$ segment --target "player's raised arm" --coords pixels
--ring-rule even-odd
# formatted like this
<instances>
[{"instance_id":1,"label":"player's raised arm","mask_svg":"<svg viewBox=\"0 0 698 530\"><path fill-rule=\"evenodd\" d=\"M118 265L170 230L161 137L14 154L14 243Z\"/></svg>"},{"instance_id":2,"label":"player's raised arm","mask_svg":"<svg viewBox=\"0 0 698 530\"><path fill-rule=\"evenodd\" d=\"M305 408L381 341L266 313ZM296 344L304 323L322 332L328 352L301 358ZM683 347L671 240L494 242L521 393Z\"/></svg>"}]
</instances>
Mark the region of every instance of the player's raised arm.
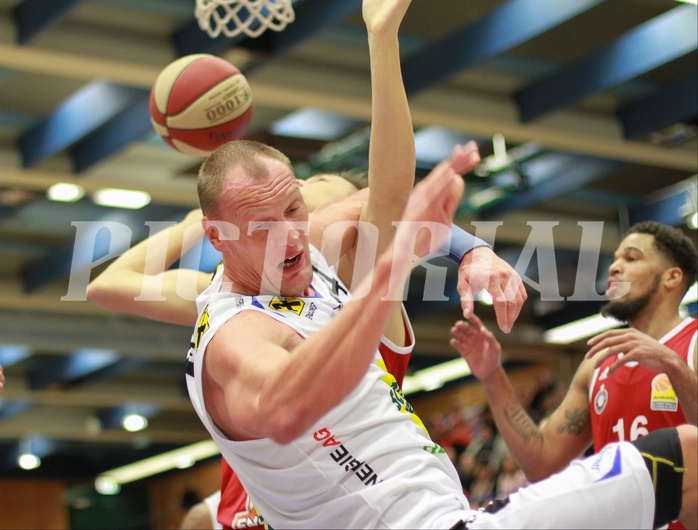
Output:
<instances>
[{"instance_id":1,"label":"player's raised arm","mask_svg":"<svg viewBox=\"0 0 698 530\"><path fill-rule=\"evenodd\" d=\"M589 373L593 368L588 361L581 366L570 386L570 390L561 404L547 420L544 426L537 425L520 402L516 392L501 363L501 345L475 314L469 320L457 322L451 330L452 335L451 344L468 363L473 373L482 383L499 432L512 454L530 481L535 482L562 469L573 459L579 457L590 444L592 440L587 397Z\"/></svg>"},{"instance_id":2,"label":"player's raised arm","mask_svg":"<svg viewBox=\"0 0 698 530\"><path fill-rule=\"evenodd\" d=\"M197 209L190 212L184 220L170 228L163 230L132 247L119 257L88 285L87 294L89 299L100 306L113 311L137 315L151 319L176 324L191 325L196 321L197 313L195 294L202 291L210 281L210 275L197 270L185 269L166 270L188 250L201 241L204 232L201 226L202 211Z\"/></svg>"}]
</instances>

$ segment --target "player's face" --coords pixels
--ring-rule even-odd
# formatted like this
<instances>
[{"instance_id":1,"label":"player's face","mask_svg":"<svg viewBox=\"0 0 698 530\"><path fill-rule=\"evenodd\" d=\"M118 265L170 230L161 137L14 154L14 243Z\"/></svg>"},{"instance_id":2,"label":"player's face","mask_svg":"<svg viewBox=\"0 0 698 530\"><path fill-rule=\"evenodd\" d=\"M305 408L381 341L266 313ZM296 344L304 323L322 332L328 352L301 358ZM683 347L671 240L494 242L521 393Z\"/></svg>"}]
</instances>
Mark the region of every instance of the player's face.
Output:
<instances>
[{"instance_id":1,"label":"player's face","mask_svg":"<svg viewBox=\"0 0 698 530\"><path fill-rule=\"evenodd\" d=\"M239 228L239 238L224 246L229 250L230 276L235 284L232 289L252 294L260 293L298 296L304 293L312 278L312 267L307 236L308 212L296 180L291 170L282 162L269 158L264 158L267 171L265 176L258 178L236 175L229 179L224 194L226 202L224 220Z\"/></svg>"},{"instance_id":2,"label":"player's face","mask_svg":"<svg viewBox=\"0 0 698 530\"><path fill-rule=\"evenodd\" d=\"M344 199L356 192L359 189L341 176L328 174L324 174L311 177L305 180L299 180L298 182L309 212L316 210L319 206Z\"/></svg>"},{"instance_id":3,"label":"player's face","mask_svg":"<svg viewBox=\"0 0 698 530\"><path fill-rule=\"evenodd\" d=\"M650 234L634 233L627 236L621 243L614 256L614 261L610 267L606 295L612 300L602 309L603 313L623 321L631 320L648 306L658 289L662 274L668 265L663 257L654 246L654 236Z\"/></svg>"}]
</instances>

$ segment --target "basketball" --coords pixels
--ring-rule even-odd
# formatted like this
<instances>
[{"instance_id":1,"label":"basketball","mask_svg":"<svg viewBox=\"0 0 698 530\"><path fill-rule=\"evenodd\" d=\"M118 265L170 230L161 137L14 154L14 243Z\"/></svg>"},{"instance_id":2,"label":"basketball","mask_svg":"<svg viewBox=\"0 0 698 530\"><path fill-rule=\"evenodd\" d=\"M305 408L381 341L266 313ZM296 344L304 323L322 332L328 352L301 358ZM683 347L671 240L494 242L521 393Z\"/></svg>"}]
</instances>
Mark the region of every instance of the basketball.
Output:
<instances>
[{"instance_id":1,"label":"basketball","mask_svg":"<svg viewBox=\"0 0 698 530\"><path fill-rule=\"evenodd\" d=\"M229 141L239 139L246 135L253 111L252 94L247 80L237 67L222 58L208 54L193 54L175 60L162 70L151 90L149 106L152 123L156 131L168 145L185 154L198 157L206 157L219 146Z\"/></svg>"}]
</instances>

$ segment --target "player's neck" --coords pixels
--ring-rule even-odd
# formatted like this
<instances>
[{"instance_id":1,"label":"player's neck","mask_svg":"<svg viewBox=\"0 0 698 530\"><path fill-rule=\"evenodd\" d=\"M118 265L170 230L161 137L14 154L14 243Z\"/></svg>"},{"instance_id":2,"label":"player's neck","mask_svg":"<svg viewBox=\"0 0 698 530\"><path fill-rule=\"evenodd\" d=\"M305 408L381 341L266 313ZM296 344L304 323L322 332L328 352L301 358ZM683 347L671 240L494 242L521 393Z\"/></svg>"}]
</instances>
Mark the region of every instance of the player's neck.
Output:
<instances>
[{"instance_id":1,"label":"player's neck","mask_svg":"<svg viewBox=\"0 0 698 530\"><path fill-rule=\"evenodd\" d=\"M630 326L657 340L661 339L665 335L679 324L684 319L678 314L678 309L675 305L670 306L667 304L660 304L656 305L651 305L647 307L637 316L628 322Z\"/></svg>"}]
</instances>

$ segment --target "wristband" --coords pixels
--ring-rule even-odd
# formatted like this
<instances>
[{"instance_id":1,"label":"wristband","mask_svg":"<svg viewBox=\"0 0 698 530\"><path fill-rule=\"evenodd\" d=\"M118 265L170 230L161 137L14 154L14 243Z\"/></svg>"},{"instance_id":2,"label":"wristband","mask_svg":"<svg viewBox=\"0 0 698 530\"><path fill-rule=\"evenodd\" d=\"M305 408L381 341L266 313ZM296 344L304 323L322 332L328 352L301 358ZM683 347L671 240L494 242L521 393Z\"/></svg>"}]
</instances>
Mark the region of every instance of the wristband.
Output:
<instances>
[{"instance_id":1,"label":"wristband","mask_svg":"<svg viewBox=\"0 0 698 530\"><path fill-rule=\"evenodd\" d=\"M451 260L459 265L464 256L473 249L479 247L483 247L492 248L489 244L473 235L453 223L451 226L451 236L447 246L445 241L439 248L439 254Z\"/></svg>"}]
</instances>

